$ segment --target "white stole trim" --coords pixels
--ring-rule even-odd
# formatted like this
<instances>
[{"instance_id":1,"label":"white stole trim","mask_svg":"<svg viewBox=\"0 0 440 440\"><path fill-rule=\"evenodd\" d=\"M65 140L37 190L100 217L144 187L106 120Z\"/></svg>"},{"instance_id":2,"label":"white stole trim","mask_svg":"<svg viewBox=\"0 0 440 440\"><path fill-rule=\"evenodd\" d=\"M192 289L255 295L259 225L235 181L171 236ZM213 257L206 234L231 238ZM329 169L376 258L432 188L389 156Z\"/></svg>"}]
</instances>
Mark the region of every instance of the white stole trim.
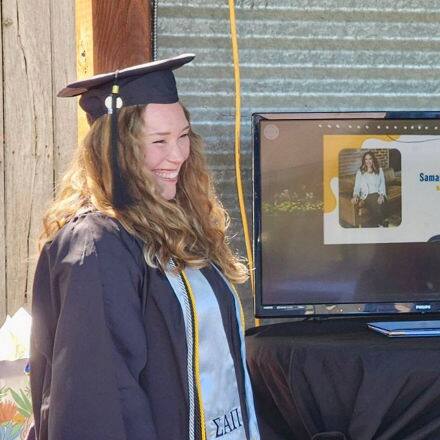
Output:
<instances>
[{"instance_id":1,"label":"white stole trim","mask_svg":"<svg viewBox=\"0 0 440 440\"><path fill-rule=\"evenodd\" d=\"M245 330L242 326L241 314L242 312L241 304L235 289L229 281L215 265L212 265L224 280L234 298L237 320L240 329L241 355L243 366L245 386L246 403L249 421L249 428L250 440L260 440L260 437L258 425L255 408L252 387L248 371L246 360L246 355L244 331Z\"/></svg>"},{"instance_id":2,"label":"white stole trim","mask_svg":"<svg viewBox=\"0 0 440 440\"><path fill-rule=\"evenodd\" d=\"M202 400L204 408L207 440L244 440L246 437L241 410L240 400L233 359L229 347L217 298L210 284L200 270L188 268L184 272L191 285L196 305L199 331L199 357L200 377Z\"/></svg>"}]
</instances>

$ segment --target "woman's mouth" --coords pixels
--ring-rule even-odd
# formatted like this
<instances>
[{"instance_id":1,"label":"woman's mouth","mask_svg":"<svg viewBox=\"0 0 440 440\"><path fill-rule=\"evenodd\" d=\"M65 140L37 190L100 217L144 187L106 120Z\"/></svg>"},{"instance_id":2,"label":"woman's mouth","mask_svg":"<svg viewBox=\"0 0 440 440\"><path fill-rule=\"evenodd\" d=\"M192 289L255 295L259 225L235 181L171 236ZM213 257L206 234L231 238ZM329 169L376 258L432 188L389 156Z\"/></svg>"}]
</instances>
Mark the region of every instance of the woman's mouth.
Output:
<instances>
[{"instance_id":1,"label":"woman's mouth","mask_svg":"<svg viewBox=\"0 0 440 440\"><path fill-rule=\"evenodd\" d=\"M177 182L178 174L179 174L179 170L153 170L153 174L159 178L160 179L167 182Z\"/></svg>"}]
</instances>

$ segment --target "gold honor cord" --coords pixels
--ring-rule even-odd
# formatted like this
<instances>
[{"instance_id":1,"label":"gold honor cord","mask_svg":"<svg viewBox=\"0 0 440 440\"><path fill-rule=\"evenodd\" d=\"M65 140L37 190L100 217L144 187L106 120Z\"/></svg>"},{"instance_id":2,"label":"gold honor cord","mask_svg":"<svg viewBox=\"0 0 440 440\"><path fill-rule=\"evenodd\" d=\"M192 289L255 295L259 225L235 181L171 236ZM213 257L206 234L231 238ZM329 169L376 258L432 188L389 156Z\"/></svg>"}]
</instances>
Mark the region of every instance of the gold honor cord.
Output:
<instances>
[{"instance_id":1,"label":"gold honor cord","mask_svg":"<svg viewBox=\"0 0 440 440\"><path fill-rule=\"evenodd\" d=\"M241 302L240 297L234 285L231 282L231 286L235 295L236 296L239 307L240 318L243 334L245 331L245 322L243 308Z\"/></svg>"},{"instance_id":2,"label":"gold honor cord","mask_svg":"<svg viewBox=\"0 0 440 440\"><path fill-rule=\"evenodd\" d=\"M240 77L237 32L236 28L235 7L234 0L229 0L230 25L232 50L234 70L235 94L235 165L237 192L242 223L249 269L251 288L254 300L255 302L255 287L254 268L253 257L246 212L244 200L243 187L241 176L240 153L241 106ZM260 320L255 317L255 325L260 326Z\"/></svg>"},{"instance_id":3,"label":"gold honor cord","mask_svg":"<svg viewBox=\"0 0 440 440\"><path fill-rule=\"evenodd\" d=\"M201 432L202 440L206 440L206 427L204 409L202 395L202 391L200 373L199 343L199 334L198 321L195 298L191 285L183 269L180 273L184 282L188 295L193 313L194 335L194 359L195 357L194 365L196 385L197 395L198 395L199 411L201 422Z\"/></svg>"}]
</instances>

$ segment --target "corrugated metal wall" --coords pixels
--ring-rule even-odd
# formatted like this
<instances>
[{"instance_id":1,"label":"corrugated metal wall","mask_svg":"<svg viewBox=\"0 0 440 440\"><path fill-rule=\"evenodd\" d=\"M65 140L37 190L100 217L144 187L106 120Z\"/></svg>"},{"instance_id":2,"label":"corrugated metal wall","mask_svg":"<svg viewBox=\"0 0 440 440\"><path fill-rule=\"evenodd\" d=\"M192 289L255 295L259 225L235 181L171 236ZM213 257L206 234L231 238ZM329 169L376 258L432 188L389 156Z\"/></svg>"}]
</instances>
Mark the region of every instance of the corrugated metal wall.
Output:
<instances>
[{"instance_id":1,"label":"corrugated metal wall","mask_svg":"<svg viewBox=\"0 0 440 440\"><path fill-rule=\"evenodd\" d=\"M242 160L250 213L251 163L250 115L257 111L313 111L356 110L440 109L440 0L237 0L236 9L240 55L242 96ZM234 242L244 255L241 227L235 193L233 160L234 130L234 88L228 5L227 0L159 0L158 17L158 56L161 58L184 52L194 52L198 56L193 64L177 72L178 82L181 98L191 111L195 127L206 140L209 160L216 177L220 194L234 221L233 230L238 234ZM242 288L248 325L252 324L250 292Z\"/></svg>"}]
</instances>

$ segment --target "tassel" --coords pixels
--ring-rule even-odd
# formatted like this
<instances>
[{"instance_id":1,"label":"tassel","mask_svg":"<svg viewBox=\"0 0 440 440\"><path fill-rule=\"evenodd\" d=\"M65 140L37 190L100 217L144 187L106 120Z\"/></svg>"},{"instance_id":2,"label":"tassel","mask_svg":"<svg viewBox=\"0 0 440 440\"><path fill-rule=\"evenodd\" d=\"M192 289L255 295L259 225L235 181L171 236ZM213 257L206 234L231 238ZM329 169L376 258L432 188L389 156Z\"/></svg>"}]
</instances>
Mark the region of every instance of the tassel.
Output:
<instances>
[{"instance_id":1,"label":"tassel","mask_svg":"<svg viewBox=\"0 0 440 440\"><path fill-rule=\"evenodd\" d=\"M120 210L126 207L130 202L130 198L129 198L119 164L118 155L119 138L118 125L118 116L117 101L121 99L119 96L119 85L116 83L117 79L117 72L115 78L115 82L112 88L111 101L111 108L108 109L111 116L111 151L112 183L112 206L116 209Z\"/></svg>"}]
</instances>

